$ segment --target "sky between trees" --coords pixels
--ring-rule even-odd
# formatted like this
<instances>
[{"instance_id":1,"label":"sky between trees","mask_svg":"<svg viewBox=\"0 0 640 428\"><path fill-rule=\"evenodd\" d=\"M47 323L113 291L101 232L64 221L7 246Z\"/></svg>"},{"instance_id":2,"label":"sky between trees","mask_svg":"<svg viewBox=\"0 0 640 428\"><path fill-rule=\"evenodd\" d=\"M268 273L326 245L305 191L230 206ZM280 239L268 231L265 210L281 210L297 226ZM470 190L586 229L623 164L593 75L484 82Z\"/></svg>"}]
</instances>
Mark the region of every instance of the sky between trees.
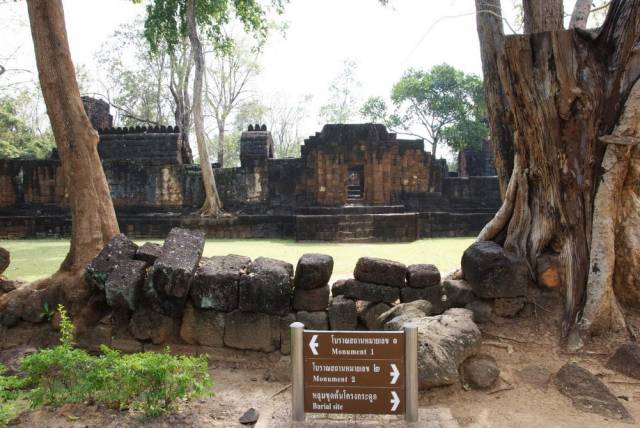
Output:
<instances>
[{"instance_id":1,"label":"sky between trees","mask_svg":"<svg viewBox=\"0 0 640 428\"><path fill-rule=\"evenodd\" d=\"M309 115L298 128L301 135L311 135L323 125L319 109L328 102L330 82L341 72L345 59L356 63L356 78L361 84L354 90L360 104L370 96L389 97L392 86L408 68L428 69L437 64L445 62L467 73L482 74L475 22L474 0L392 0L388 7L382 7L377 0L291 0L279 21L286 24L286 33L273 32L259 60L262 71L250 86L250 91L260 98L287 100L294 104L304 98ZM104 72L97 67L96 54L100 47L119 26L144 16L144 8L127 0L64 0L67 27L73 59L87 74L99 76ZM11 2L0 5L0 58L11 57L10 68L22 70L0 77L2 85L14 85L37 80L25 4ZM517 15L513 0L502 1L505 18L516 27ZM570 12L575 1L565 1L565 10ZM91 87L87 91L100 93L100 88Z\"/></svg>"}]
</instances>

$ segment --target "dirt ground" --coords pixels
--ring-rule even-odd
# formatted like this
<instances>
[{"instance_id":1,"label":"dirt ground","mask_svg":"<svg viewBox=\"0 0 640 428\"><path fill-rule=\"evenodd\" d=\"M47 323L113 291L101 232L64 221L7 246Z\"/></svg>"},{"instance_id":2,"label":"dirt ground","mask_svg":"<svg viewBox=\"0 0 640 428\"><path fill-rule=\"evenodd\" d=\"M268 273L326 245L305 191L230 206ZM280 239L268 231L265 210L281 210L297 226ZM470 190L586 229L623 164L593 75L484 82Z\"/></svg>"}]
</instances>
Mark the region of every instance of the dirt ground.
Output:
<instances>
[{"instance_id":1,"label":"dirt ground","mask_svg":"<svg viewBox=\"0 0 640 428\"><path fill-rule=\"evenodd\" d=\"M483 337L482 352L495 357L501 370L499 384L490 391L466 391L458 384L431 390L420 394L420 407L448 408L460 427L526 427L530 428L575 427L627 427L635 425L607 419L596 414L581 412L572 406L570 399L560 394L554 383L554 374L566 362L576 362L598 376L620 400L640 426L640 382L606 369L604 365L608 357L626 338L624 334L595 340L580 354L566 354L558 342L559 317L555 316L559 311L541 305L531 316L511 319L495 318L491 323L482 325ZM87 405L32 411L22 414L15 422L18 427L131 427L135 426L164 427L239 427L238 418L251 406L259 410L260 416L257 427L270 427L273 413L290 404L290 389L287 382L276 382L264 380L280 356L224 350L212 359L210 372L214 381L214 397L184 404L178 412L155 419L144 419L132 412L110 410Z\"/></svg>"}]
</instances>

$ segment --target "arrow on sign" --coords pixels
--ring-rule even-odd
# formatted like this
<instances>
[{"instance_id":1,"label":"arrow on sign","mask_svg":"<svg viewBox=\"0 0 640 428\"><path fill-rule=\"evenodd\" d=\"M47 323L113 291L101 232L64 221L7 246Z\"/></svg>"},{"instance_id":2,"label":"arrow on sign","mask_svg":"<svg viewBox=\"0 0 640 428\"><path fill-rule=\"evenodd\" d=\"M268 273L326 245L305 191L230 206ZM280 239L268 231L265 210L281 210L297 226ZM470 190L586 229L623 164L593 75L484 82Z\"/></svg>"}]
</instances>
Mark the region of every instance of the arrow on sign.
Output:
<instances>
[{"instance_id":1,"label":"arrow on sign","mask_svg":"<svg viewBox=\"0 0 640 428\"><path fill-rule=\"evenodd\" d=\"M317 349L318 347L317 338L318 340L318 335L313 335L309 343L309 346L313 355L318 355Z\"/></svg>"},{"instance_id":2,"label":"arrow on sign","mask_svg":"<svg viewBox=\"0 0 640 428\"><path fill-rule=\"evenodd\" d=\"M391 405L392 403L391 411L394 412L396 411L400 403L400 400L396 392L391 390L392 398L390 401Z\"/></svg>"},{"instance_id":3,"label":"arrow on sign","mask_svg":"<svg viewBox=\"0 0 640 428\"><path fill-rule=\"evenodd\" d=\"M391 372L390 374L392 378L391 379L391 383L392 385L396 383L400 375L400 373L396 365L392 363L391 366Z\"/></svg>"}]
</instances>

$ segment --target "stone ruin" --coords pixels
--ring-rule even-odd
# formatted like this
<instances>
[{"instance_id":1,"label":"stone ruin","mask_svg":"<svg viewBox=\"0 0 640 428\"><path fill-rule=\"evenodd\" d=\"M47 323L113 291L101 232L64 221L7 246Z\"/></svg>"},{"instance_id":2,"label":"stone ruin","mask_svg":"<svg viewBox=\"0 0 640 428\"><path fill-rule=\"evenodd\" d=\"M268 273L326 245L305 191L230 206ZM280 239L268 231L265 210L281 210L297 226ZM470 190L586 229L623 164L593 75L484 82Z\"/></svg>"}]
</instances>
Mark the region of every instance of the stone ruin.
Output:
<instances>
[{"instance_id":1,"label":"stone ruin","mask_svg":"<svg viewBox=\"0 0 640 428\"><path fill-rule=\"evenodd\" d=\"M139 246L121 234L112 239L86 268L88 300L80 306L78 320L83 320L77 338L79 346L95 351L103 344L127 352L170 349L180 353L214 353L221 348L288 355L290 351L289 326L294 321L302 322L310 330L399 330L409 320L419 326L419 376L421 389L458 382L460 364L479 351L481 335L476 323L484 323L496 316L515 316L531 304L525 298L529 277L525 261L505 253L496 243L478 243L465 252L462 262L468 281L443 278L435 265L421 264L406 266L399 262L369 257L359 258L352 277L331 282L334 261L329 255L304 254L296 265L263 256L253 260L241 255L203 257L204 231L173 228L162 245L150 243ZM0 350L22 345L43 346L43 340L56 340L52 330L56 321L47 319L43 307L55 308L60 303L69 305L63 285L56 284L41 290L18 286L13 298L0 313Z\"/></svg>"},{"instance_id":2,"label":"stone ruin","mask_svg":"<svg viewBox=\"0 0 640 428\"><path fill-rule=\"evenodd\" d=\"M501 204L497 177L483 175L489 170L473 171L483 176L450 177L444 160L435 160L424 149L424 141L401 139L379 124L330 124L304 141L299 158L275 159L272 135L263 124L252 125L241 135L240 150L241 167L214 168L219 193L225 210L234 216L221 219L203 219L195 213L202 204L204 195L199 166L192 163L188 145L182 143L181 132L176 126L113 128L106 102L84 98L86 108L100 136L98 149L109 184L121 230L133 237L164 237L173 227L200 228L211 238L289 238L303 240L366 242L371 241L411 241L425 237L475 235L492 217ZM0 238L67 236L70 232L70 218L59 159L55 155L49 160L0 159Z\"/></svg>"}]
</instances>

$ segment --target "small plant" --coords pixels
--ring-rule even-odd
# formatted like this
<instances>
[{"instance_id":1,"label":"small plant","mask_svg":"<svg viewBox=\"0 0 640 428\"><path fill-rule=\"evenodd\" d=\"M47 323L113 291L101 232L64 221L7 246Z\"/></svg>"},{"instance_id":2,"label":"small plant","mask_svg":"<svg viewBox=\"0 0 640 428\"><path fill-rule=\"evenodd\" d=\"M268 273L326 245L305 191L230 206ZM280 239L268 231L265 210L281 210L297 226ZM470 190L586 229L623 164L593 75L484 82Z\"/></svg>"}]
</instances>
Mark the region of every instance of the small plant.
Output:
<instances>
[{"instance_id":1,"label":"small plant","mask_svg":"<svg viewBox=\"0 0 640 428\"><path fill-rule=\"evenodd\" d=\"M41 315L44 320L49 321L51 320L54 314L54 310L53 312L50 307L48 302L44 302L43 307L43 309Z\"/></svg>"},{"instance_id":2,"label":"small plant","mask_svg":"<svg viewBox=\"0 0 640 428\"><path fill-rule=\"evenodd\" d=\"M67 403L90 401L118 408L128 407L138 409L150 416L155 416L174 408L180 401L208 394L211 384L206 357L173 356L168 353L157 353L149 352L124 355L106 346L101 347L102 355L94 357L83 350L73 348L74 340L74 326L64 308L59 306L60 318L61 344L54 348L41 350L24 358L21 363L21 368L28 374L24 382L31 388L29 396L32 406L47 404L57 406Z\"/></svg>"}]
</instances>

